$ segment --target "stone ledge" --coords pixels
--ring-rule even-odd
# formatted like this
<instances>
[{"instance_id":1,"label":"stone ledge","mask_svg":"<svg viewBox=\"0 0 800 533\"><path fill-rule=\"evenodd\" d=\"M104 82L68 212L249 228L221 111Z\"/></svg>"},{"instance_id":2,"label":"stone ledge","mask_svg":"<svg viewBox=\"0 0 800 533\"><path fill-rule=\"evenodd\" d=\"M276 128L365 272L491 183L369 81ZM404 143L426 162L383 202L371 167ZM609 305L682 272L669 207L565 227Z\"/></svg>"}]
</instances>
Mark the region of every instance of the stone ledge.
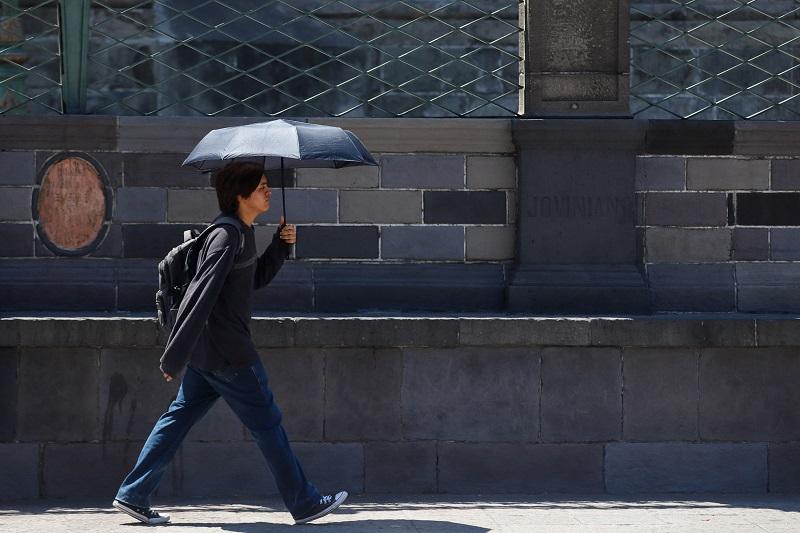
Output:
<instances>
[{"instance_id":1,"label":"stone ledge","mask_svg":"<svg viewBox=\"0 0 800 533\"><path fill-rule=\"evenodd\" d=\"M252 335L258 347L358 347L375 346L444 347L467 346L584 346L636 347L743 347L800 345L800 335L796 333L799 317L791 315L734 315L722 314L614 317L563 316L535 317L465 314L418 315L387 314L370 316L327 315L265 316L253 318L251 326ZM0 346L87 346L98 347L163 345L167 336L159 330L154 318L143 314L139 316L24 316L0 318Z\"/></svg>"}]
</instances>

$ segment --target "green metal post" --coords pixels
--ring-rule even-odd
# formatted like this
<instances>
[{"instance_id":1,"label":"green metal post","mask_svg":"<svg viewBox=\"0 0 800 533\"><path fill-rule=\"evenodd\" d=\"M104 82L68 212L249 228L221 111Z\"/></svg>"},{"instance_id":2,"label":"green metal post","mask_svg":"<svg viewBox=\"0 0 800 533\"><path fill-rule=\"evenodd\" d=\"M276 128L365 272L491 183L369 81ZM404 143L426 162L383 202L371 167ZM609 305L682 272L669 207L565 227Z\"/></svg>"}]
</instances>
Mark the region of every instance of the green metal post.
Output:
<instances>
[{"instance_id":1,"label":"green metal post","mask_svg":"<svg viewBox=\"0 0 800 533\"><path fill-rule=\"evenodd\" d=\"M86 106L87 67L90 0L59 0L59 15L61 30L62 88L64 113L72 113L76 114L85 113Z\"/></svg>"}]
</instances>

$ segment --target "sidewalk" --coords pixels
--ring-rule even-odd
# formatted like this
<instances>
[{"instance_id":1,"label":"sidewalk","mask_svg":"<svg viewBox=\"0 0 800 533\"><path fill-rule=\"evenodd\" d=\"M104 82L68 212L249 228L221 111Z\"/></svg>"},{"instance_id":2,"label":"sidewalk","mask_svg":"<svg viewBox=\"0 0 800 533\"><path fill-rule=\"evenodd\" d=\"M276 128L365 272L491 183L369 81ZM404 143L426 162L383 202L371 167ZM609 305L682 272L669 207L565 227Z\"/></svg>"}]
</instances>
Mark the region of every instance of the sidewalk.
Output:
<instances>
[{"instance_id":1,"label":"sidewalk","mask_svg":"<svg viewBox=\"0 0 800 533\"><path fill-rule=\"evenodd\" d=\"M379 497L367 495L353 497L337 512L307 526L294 526L278 500L225 503L190 500L161 501L155 508L172 516L169 533L194 531L256 533L299 531L317 529L329 533L352 532L435 532L440 533L529 532L720 532L781 532L800 531L800 496L746 495L679 495L615 498L603 496L497 496L408 495ZM120 532L143 531L144 526L111 508L110 501L104 502L0 503L0 529L3 533Z\"/></svg>"}]
</instances>

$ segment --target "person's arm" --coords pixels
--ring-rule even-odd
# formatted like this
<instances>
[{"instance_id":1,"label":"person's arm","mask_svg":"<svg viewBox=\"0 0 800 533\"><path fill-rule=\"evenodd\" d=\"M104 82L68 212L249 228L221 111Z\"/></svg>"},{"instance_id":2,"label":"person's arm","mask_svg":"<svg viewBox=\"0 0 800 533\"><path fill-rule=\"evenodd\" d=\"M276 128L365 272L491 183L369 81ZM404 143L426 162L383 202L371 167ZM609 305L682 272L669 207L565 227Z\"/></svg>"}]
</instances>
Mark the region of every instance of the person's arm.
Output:
<instances>
[{"instance_id":1,"label":"person's arm","mask_svg":"<svg viewBox=\"0 0 800 533\"><path fill-rule=\"evenodd\" d=\"M198 340L200 334L217 300L228 274L232 269L238 244L238 238L233 231L223 226L214 230L209 236L205 245L207 250L202 262L198 265L196 274L190 283L182 300L161 361L160 369L165 376L174 377L181 372L188 360Z\"/></svg>"},{"instance_id":2,"label":"person's arm","mask_svg":"<svg viewBox=\"0 0 800 533\"><path fill-rule=\"evenodd\" d=\"M254 290L257 290L267 285L273 279L280 269L285 261L290 256L291 245L281 238L281 233L282 227L279 227L274 235L270 244L258 260L254 276Z\"/></svg>"}]
</instances>

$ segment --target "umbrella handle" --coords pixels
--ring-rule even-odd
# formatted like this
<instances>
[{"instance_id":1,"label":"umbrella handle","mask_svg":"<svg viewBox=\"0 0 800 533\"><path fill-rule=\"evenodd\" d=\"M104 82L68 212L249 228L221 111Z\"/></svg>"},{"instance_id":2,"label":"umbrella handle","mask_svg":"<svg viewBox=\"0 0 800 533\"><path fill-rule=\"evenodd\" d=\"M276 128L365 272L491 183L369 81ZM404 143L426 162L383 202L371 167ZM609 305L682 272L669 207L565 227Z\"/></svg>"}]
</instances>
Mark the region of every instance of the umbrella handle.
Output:
<instances>
[{"instance_id":1,"label":"umbrella handle","mask_svg":"<svg viewBox=\"0 0 800 533\"><path fill-rule=\"evenodd\" d=\"M282 194L283 208L284 222L283 226L287 225L286 208L285 196L284 177L284 159L285 158L281 157L281 186Z\"/></svg>"}]
</instances>

